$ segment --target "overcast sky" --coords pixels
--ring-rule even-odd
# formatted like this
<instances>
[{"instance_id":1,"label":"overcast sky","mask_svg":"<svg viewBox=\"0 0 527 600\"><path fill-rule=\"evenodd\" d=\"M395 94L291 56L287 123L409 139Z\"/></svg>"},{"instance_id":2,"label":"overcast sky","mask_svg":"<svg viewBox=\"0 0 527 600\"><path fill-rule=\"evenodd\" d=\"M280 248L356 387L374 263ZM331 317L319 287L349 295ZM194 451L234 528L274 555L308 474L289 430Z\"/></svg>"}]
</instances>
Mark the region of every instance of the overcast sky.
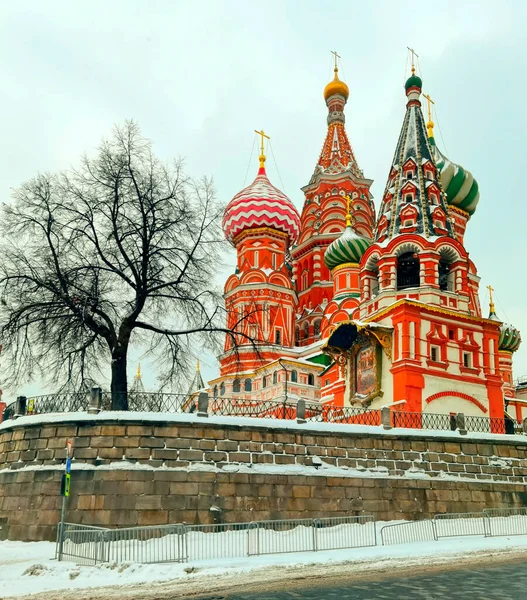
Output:
<instances>
[{"instance_id":1,"label":"overcast sky","mask_svg":"<svg viewBox=\"0 0 527 600\"><path fill-rule=\"evenodd\" d=\"M116 123L135 118L161 158L185 156L190 175L213 175L220 198L227 202L244 184L255 128L264 128L270 135L279 174L271 156L267 166L271 181L286 192L300 210L304 198L299 188L309 181L325 135L327 113L321 91L332 75L331 49L342 55L341 74L350 89L346 126L360 166L373 183L372 191L377 205L382 194L405 111L404 81L408 75L406 46L417 50L424 90L435 100L441 133L436 126L436 140L447 157L472 171L481 188L479 209L469 223L465 243L481 275L481 300L486 313L487 284L495 286L498 315L524 331L525 343L515 355L515 376L527 374L526 260L527 255L524 140L527 134L525 29L527 1L463 0L423 3L396 0L290 0L258 2L250 0L114 0L0 1L1 138L0 201L9 201L11 190L40 171L58 171L76 163L83 151L93 151ZM208 379L218 374L213 357L205 359L204 376ZM152 368L143 368L147 388L156 385ZM254 155L246 183L253 179L258 166Z\"/></svg>"}]
</instances>

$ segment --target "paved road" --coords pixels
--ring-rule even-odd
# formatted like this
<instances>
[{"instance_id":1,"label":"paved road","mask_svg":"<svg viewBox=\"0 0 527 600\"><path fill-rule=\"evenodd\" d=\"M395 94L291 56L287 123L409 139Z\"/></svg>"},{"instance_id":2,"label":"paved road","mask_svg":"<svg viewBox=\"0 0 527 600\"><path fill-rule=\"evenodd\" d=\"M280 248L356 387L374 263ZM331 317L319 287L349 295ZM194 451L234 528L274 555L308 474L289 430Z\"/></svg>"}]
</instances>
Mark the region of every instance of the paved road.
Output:
<instances>
[{"instance_id":1,"label":"paved road","mask_svg":"<svg viewBox=\"0 0 527 600\"><path fill-rule=\"evenodd\" d=\"M339 580L324 586L311 584L310 588L298 588L287 590L241 594L238 592L232 595L222 594L202 597L201 600L292 600L296 599L309 600L441 600L527 600L527 561L502 564L491 567L487 566L474 569L450 569L428 575L396 577L357 582Z\"/></svg>"}]
</instances>

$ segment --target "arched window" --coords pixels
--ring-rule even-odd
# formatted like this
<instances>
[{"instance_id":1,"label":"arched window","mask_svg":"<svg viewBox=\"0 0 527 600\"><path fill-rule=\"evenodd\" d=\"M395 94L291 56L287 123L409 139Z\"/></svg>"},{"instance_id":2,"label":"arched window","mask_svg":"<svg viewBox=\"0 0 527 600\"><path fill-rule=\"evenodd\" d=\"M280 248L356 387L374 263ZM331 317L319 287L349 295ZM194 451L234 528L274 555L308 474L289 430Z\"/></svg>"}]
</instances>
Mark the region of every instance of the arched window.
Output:
<instances>
[{"instance_id":1,"label":"arched window","mask_svg":"<svg viewBox=\"0 0 527 600\"><path fill-rule=\"evenodd\" d=\"M218 395L218 388L216 384L213 389L213 393L214 397L217 397Z\"/></svg>"},{"instance_id":2,"label":"arched window","mask_svg":"<svg viewBox=\"0 0 527 600\"><path fill-rule=\"evenodd\" d=\"M267 376L263 376L262 385L263 388L267 387Z\"/></svg>"},{"instance_id":3,"label":"arched window","mask_svg":"<svg viewBox=\"0 0 527 600\"><path fill-rule=\"evenodd\" d=\"M438 266L438 274L439 286L440 290L445 291L454 291L454 287L453 274L451 270L451 265L449 261L444 259L440 259Z\"/></svg>"},{"instance_id":4,"label":"arched window","mask_svg":"<svg viewBox=\"0 0 527 600\"><path fill-rule=\"evenodd\" d=\"M314 376L315 375L311 374L312 373L308 374L308 385L313 386L315 385Z\"/></svg>"},{"instance_id":5,"label":"arched window","mask_svg":"<svg viewBox=\"0 0 527 600\"><path fill-rule=\"evenodd\" d=\"M278 380L278 372L276 371L274 371L273 376L273 384L277 384Z\"/></svg>"},{"instance_id":6,"label":"arched window","mask_svg":"<svg viewBox=\"0 0 527 600\"><path fill-rule=\"evenodd\" d=\"M280 345L281 343L281 330L278 328L276 328L275 331L275 344Z\"/></svg>"},{"instance_id":7,"label":"arched window","mask_svg":"<svg viewBox=\"0 0 527 600\"><path fill-rule=\"evenodd\" d=\"M300 328L298 327L296 327L295 332L295 341L297 345L300 341Z\"/></svg>"},{"instance_id":8,"label":"arched window","mask_svg":"<svg viewBox=\"0 0 527 600\"><path fill-rule=\"evenodd\" d=\"M252 391L252 381L250 378L246 378L245 380L244 387L245 391L248 392Z\"/></svg>"},{"instance_id":9,"label":"arched window","mask_svg":"<svg viewBox=\"0 0 527 600\"><path fill-rule=\"evenodd\" d=\"M241 390L241 386L240 381L239 379L235 379L233 382L233 392L240 392Z\"/></svg>"},{"instance_id":10,"label":"arched window","mask_svg":"<svg viewBox=\"0 0 527 600\"><path fill-rule=\"evenodd\" d=\"M321 322L322 321L318 320L314 322L314 334L315 336L319 336L320 334L320 328Z\"/></svg>"},{"instance_id":11,"label":"arched window","mask_svg":"<svg viewBox=\"0 0 527 600\"><path fill-rule=\"evenodd\" d=\"M304 326L304 337L307 338L309 337L309 324L306 322Z\"/></svg>"},{"instance_id":12,"label":"arched window","mask_svg":"<svg viewBox=\"0 0 527 600\"><path fill-rule=\"evenodd\" d=\"M292 370L291 373L291 382L297 383L298 381L298 374L296 370Z\"/></svg>"},{"instance_id":13,"label":"arched window","mask_svg":"<svg viewBox=\"0 0 527 600\"><path fill-rule=\"evenodd\" d=\"M419 287L420 285L420 267L418 255L414 252L407 252L398 257L397 274L397 289L399 290L408 288Z\"/></svg>"},{"instance_id":14,"label":"arched window","mask_svg":"<svg viewBox=\"0 0 527 600\"><path fill-rule=\"evenodd\" d=\"M223 381L220 386L220 396L224 396L225 394L225 384Z\"/></svg>"}]
</instances>

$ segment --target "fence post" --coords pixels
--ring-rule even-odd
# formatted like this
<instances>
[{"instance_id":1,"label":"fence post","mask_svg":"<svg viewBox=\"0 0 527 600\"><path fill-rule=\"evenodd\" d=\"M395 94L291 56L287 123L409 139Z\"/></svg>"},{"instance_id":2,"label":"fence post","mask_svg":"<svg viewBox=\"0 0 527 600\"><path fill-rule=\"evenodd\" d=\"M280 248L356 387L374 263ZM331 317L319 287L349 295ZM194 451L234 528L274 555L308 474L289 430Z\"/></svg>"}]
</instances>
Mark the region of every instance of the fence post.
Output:
<instances>
[{"instance_id":1,"label":"fence post","mask_svg":"<svg viewBox=\"0 0 527 600\"><path fill-rule=\"evenodd\" d=\"M313 549L314 551L318 551L318 542L317 529L320 523L320 519L315 519L312 521L313 533Z\"/></svg>"},{"instance_id":2,"label":"fence post","mask_svg":"<svg viewBox=\"0 0 527 600\"><path fill-rule=\"evenodd\" d=\"M26 412L27 397L23 396L18 396L16 400L15 409L13 417L13 419L15 419L22 416L25 416Z\"/></svg>"},{"instance_id":3,"label":"fence post","mask_svg":"<svg viewBox=\"0 0 527 600\"><path fill-rule=\"evenodd\" d=\"M522 423L523 433L527 435L527 416L523 421Z\"/></svg>"},{"instance_id":4,"label":"fence post","mask_svg":"<svg viewBox=\"0 0 527 600\"><path fill-rule=\"evenodd\" d=\"M301 424L306 423L306 404L304 399L303 399L298 400L298 401L296 409L297 423Z\"/></svg>"},{"instance_id":5,"label":"fence post","mask_svg":"<svg viewBox=\"0 0 527 600\"><path fill-rule=\"evenodd\" d=\"M460 434L462 435L466 435L467 433L466 425L465 421L465 417L464 413L457 413L456 416L456 427Z\"/></svg>"},{"instance_id":6,"label":"fence post","mask_svg":"<svg viewBox=\"0 0 527 600\"><path fill-rule=\"evenodd\" d=\"M391 421L391 411L389 407L385 406L381 408L381 423L384 429L390 429L392 428Z\"/></svg>"},{"instance_id":7,"label":"fence post","mask_svg":"<svg viewBox=\"0 0 527 600\"><path fill-rule=\"evenodd\" d=\"M208 413L209 397L207 392L200 392L198 398L198 408L197 417L208 417Z\"/></svg>"},{"instance_id":8,"label":"fence post","mask_svg":"<svg viewBox=\"0 0 527 600\"><path fill-rule=\"evenodd\" d=\"M97 414L101 411L102 407L102 389L99 387L93 387L90 392L90 399L87 412L90 414Z\"/></svg>"}]
</instances>

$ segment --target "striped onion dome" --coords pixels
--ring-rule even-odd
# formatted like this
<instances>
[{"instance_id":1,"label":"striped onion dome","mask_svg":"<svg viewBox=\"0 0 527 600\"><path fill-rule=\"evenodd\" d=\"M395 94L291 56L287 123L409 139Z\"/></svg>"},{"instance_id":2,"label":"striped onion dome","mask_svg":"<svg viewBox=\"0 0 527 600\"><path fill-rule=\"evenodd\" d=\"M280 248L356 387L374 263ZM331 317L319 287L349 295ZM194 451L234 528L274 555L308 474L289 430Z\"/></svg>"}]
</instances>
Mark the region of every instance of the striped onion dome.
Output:
<instances>
[{"instance_id":1,"label":"striped onion dome","mask_svg":"<svg viewBox=\"0 0 527 600\"><path fill-rule=\"evenodd\" d=\"M519 331L513 326L502 322L500 329L500 333L498 345L499 350L514 352L518 349L521 343L521 336ZM495 311L494 305L491 301L489 319L496 321L500 321L500 320Z\"/></svg>"},{"instance_id":2,"label":"striped onion dome","mask_svg":"<svg viewBox=\"0 0 527 600\"><path fill-rule=\"evenodd\" d=\"M254 182L236 194L226 207L222 223L224 234L231 243L242 232L250 228L270 227L289 235L290 244L296 242L300 229L300 218L297 210L290 199L283 193L271 184L262 165Z\"/></svg>"},{"instance_id":3,"label":"striped onion dome","mask_svg":"<svg viewBox=\"0 0 527 600\"><path fill-rule=\"evenodd\" d=\"M499 346L498 344L499 350L514 352L518 349L521 343L521 336L519 331L513 326L509 324L503 323L500 329Z\"/></svg>"},{"instance_id":4,"label":"striped onion dome","mask_svg":"<svg viewBox=\"0 0 527 600\"><path fill-rule=\"evenodd\" d=\"M447 201L449 205L456 207L468 213L472 216L476 209L479 199L479 189L478 184L470 172L460 166L452 162L442 154L436 145L433 136L429 140L433 155L436 165L440 172L441 184L447 195Z\"/></svg>"},{"instance_id":5,"label":"striped onion dome","mask_svg":"<svg viewBox=\"0 0 527 600\"><path fill-rule=\"evenodd\" d=\"M324 256L324 261L327 267L331 270L340 265L347 263L359 263L364 253L371 244L370 240L355 233L351 226L352 225L348 225L341 236L332 242L327 249Z\"/></svg>"}]
</instances>

